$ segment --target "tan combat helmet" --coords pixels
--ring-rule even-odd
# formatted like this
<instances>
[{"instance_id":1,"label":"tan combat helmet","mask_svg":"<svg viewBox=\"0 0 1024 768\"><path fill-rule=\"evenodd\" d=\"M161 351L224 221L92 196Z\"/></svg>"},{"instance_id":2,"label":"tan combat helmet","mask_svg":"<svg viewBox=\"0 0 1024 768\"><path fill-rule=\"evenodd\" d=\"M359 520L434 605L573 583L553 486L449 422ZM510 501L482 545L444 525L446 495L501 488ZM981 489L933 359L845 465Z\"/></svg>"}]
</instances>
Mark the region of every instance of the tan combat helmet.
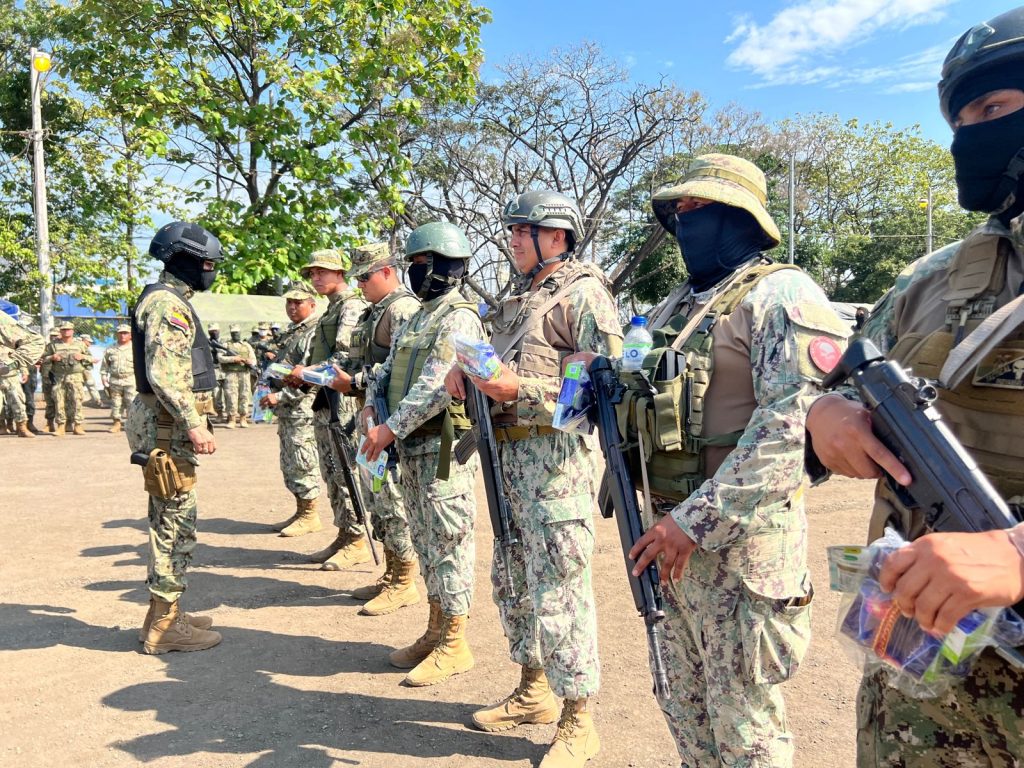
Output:
<instances>
[{"instance_id":1,"label":"tan combat helmet","mask_svg":"<svg viewBox=\"0 0 1024 768\"><path fill-rule=\"evenodd\" d=\"M767 210L767 185L764 173L751 161L731 155L714 153L695 157L682 179L675 183L659 188L652 196L652 207L659 222L671 234L675 234L674 215L676 211L676 201L683 197L695 197L722 203L745 210L754 217L771 243L766 247L776 247L781 241L780 231Z\"/></svg>"},{"instance_id":2,"label":"tan combat helmet","mask_svg":"<svg viewBox=\"0 0 1024 768\"><path fill-rule=\"evenodd\" d=\"M300 271L303 277L308 278L310 274L310 270L315 267L336 271L347 272L351 265L351 258L340 249L324 249L316 251L310 254L308 262Z\"/></svg>"},{"instance_id":3,"label":"tan combat helmet","mask_svg":"<svg viewBox=\"0 0 1024 768\"><path fill-rule=\"evenodd\" d=\"M357 279L385 266L394 266L397 260L387 243L381 242L363 245L353 249L352 254L351 264L347 276Z\"/></svg>"}]
</instances>

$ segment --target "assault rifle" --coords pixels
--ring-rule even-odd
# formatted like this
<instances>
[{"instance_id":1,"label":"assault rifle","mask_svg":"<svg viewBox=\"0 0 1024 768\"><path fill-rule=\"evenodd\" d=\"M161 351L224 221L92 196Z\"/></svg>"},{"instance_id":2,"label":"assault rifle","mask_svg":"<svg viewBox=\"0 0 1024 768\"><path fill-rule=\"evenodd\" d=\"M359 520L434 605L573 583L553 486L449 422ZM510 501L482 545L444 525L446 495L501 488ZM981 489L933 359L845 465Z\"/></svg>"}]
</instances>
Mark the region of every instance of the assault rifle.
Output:
<instances>
[{"instance_id":1,"label":"assault rifle","mask_svg":"<svg viewBox=\"0 0 1024 768\"><path fill-rule=\"evenodd\" d=\"M620 382L608 358L601 356L594 359L588 369L594 393L595 409L600 445L606 461L605 483L601 487L607 491L611 505L601 505L602 516L609 518L614 510L630 586L636 608L645 621L648 645L652 662L654 692L659 700L666 700L670 693L663 652L663 630L661 623L665 618L659 571L656 561L652 561L637 578L631 573L636 564L628 555L635 543L645 534L635 484L631 475L625 452L627 448L618 428L615 405L621 401L625 387Z\"/></svg>"},{"instance_id":2,"label":"assault rifle","mask_svg":"<svg viewBox=\"0 0 1024 768\"><path fill-rule=\"evenodd\" d=\"M454 454L460 465L464 465L476 451L480 454L487 504L495 537L499 545L502 563L503 589L510 599L515 595L511 572L511 548L519 542L511 530L511 507L504 488L502 471L493 424L490 415L489 399L465 377L464 384L467 394L466 407L474 426L459 440L454 449Z\"/></svg>"},{"instance_id":3,"label":"assault rifle","mask_svg":"<svg viewBox=\"0 0 1024 768\"><path fill-rule=\"evenodd\" d=\"M339 413L339 404L340 394L329 387L321 387L320 391L325 397L330 408L329 433L334 451L328 451L327 459L333 472L339 471L349 492L355 510L364 527L375 564L379 566L380 560L373 538L368 514L356 482L355 471L355 460L343 429ZM336 456L341 466L334 466L333 458Z\"/></svg>"},{"instance_id":4,"label":"assault rifle","mask_svg":"<svg viewBox=\"0 0 1024 768\"><path fill-rule=\"evenodd\" d=\"M216 339L209 338L208 340L212 348L216 350L222 355L226 355L232 357L238 357L238 355L232 351L221 342ZM257 366L250 364L240 358L238 362L246 366L249 371L260 379L263 379L263 372Z\"/></svg>"},{"instance_id":5,"label":"assault rifle","mask_svg":"<svg viewBox=\"0 0 1024 768\"><path fill-rule=\"evenodd\" d=\"M897 363L887 360L869 340L860 337L852 342L838 364L823 380L823 387L831 389L850 378L860 398L871 412L872 431L909 471L912 479L910 485L904 488L887 475L886 481L907 507L921 509L929 529L938 532L982 532L1013 527L1019 522L971 457L945 424L934 402L938 395L936 387L925 379L910 376ZM1013 608L1024 618L1023 601Z\"/></svg>"}]
</instances>

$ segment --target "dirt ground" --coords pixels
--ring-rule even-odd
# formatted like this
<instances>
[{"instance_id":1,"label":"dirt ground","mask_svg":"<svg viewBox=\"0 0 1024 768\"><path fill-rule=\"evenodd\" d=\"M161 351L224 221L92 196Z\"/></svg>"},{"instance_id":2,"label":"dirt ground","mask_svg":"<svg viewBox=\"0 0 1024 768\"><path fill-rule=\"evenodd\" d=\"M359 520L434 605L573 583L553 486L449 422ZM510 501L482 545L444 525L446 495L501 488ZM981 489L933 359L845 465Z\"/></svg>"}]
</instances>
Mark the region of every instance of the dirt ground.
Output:
<instances>
[{"instance_id":1,"label":"dirt ground","mask_svg":"<svg viewBox=\"0 0 1024 768\"><path fill-rule=\"evenodd\" d=\"M89 408L86 437L0 438L0 742L0 765L15 768L69 764L84 766L225 767L524 767L538 764L554 727L530 726L493 736L466 727L472 710L503 697L517 683L517 670L510 664L489 587L491 529L482 504L477 520L477 586L469 636L478 665L441 686L417 689L399 686L403 673L388 666L386 652L417 637L425 622L426 603L381 618L360 617L348 591L375 578L374 568L338 573L318 571L304 556L329 542L333 529L297 539L276 537L267 526L289 515L292 507L278 470L276 427L217 432L218 452L201 467L199 540L185 604L190 611L212 615L225 640L213 651L146 656L135 638L149 599L144 586L146 555L145 499L139 469L129 465L125 436L106 434L106 412ZM833 638L837 599L827 588L825 546L863 540L871 486L863 482L834 481L809 493L811 560L816 586L813 645L796 679L786 689L791 726L797 737L798 767L852 766L857 672ZM651 693L642 622L633 611L614 522L598 520L595 565L603 681L594 712L604 746L593 767L675 768L680 761Z\"/></svg>"}]
</instances>

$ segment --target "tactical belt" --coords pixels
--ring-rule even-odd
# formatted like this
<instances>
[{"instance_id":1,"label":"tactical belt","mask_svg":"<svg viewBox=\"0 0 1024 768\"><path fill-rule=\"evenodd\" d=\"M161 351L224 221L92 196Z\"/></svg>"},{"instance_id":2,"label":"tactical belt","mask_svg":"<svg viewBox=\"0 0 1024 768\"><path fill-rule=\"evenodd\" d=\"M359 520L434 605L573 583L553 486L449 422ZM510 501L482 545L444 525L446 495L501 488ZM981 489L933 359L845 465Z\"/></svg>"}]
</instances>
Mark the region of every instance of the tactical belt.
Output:
<instances>
[{"instance_id":1,"label":"tactical belt","mask_svg":"<svg viewBox=\"0 0 1024 768\"><path fill-rule=\"evenodd\" d=\"M493 428L497 442L508 442L529 439L556 433L558 431L554 427L546 426L531 426L527 427L515 426L503 426L495 424Z\"/></svg>"}]
</instances>

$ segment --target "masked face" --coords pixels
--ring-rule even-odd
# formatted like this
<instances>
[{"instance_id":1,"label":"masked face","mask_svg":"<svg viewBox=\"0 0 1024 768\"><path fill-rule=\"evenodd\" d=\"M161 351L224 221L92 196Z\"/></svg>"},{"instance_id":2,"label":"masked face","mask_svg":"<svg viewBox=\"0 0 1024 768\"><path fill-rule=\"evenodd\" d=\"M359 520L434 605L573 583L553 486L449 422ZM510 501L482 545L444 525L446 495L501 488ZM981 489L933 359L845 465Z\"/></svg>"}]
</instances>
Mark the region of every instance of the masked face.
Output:
<instances>
[{"instance_id":1,"label":"masked face","mask_svg":"<svg viewBox=\"0 0 1024 768\"><path fill-rule=\"evenodd\" d=\"M950 150L954 160L959 203L967 210L997 213L1007 209L1020 209L1024 202L1022 198L1021 180L1007 174L1008 168L1017 153L1024 149L1024 109L1019 109L999 118L960 125L956 130Z\"/></svg>"},{"instance_id":2,"label":"masked face","mask_svg":"<svg viewBox=\"0 0 1024 768\"><path fill-rule=\"evenodd\" d=\"M171 257L166 263L165 267L167 271L180 279L196 291L206 291L211 287L216 277L216 263L209 260L202 260L188 254L178 253Z\"/></svg>"},{"instance_id":3,"label":"masked face","mask_svg":"<svg viewBox=\"0 0 1024 768\"><path fill-rule=\"evenodd\" d=\"M216 340L220 339L220 331L218 330L212 330L208 332L209 338Z\"/></svg>"},{"instance_id":4,"label":"masked face","mask_svg":"<svg viewBox=\"0 0 1024 768\"><path fill-rule=\"evenodd\" d=\"M232 341L237 342L241 341L241 333L236 331L235 332L231 332L230 335Z\"/></svg>"},{"instance_id":5,"label":"masked face","mask_svg":"<svg viewBox=\"0 0 1024 768\"><path fill-rule=\"evenodd\" d=\"M694 290L701 291L711 287L729 275L740 265L754 257L766 246L766 235L752 215L742 209L720 203L711 203L676 215L676 235Z\"/></svg>"}]
</instances>

